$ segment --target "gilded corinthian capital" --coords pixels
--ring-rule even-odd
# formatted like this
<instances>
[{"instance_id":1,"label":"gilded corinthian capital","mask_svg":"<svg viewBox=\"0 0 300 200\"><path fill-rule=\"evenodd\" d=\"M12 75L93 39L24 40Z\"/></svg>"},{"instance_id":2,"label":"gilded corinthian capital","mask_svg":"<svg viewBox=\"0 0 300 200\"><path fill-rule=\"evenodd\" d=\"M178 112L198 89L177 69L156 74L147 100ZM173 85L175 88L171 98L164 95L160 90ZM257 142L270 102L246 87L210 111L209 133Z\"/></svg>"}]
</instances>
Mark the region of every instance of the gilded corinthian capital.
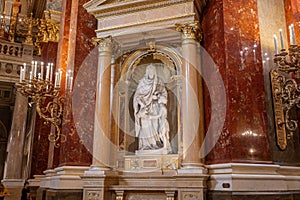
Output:
<instances>
[{"instance_id":1,"label":"gilded corinthian capital","mask_svg":"<svg viewBox=\"0 0 300 200\"><path fill-rule=\"evenodd\" d=\"M201 41L202 37L201 31L200 30L200 26L198 22L189 22L191 23L180 24L176 24L176 31L181 32L182 32L183 36L183 39L192 39Z\"/></svg>"},{"instance_id":2,"label":"gilded corinthian capital","mask_svg":"<svg viewBox=\"0 0 300 200\"><path fill-rule=\"evenodd\" d=\"M112 42L112 37L110 36L106 36L108 37L99 38L95 38L97 37L92 38L92 42L95 46L99 46L100 48L103 47L103 48L112 46L113 40Z\"/></svg>"}]
</instances>

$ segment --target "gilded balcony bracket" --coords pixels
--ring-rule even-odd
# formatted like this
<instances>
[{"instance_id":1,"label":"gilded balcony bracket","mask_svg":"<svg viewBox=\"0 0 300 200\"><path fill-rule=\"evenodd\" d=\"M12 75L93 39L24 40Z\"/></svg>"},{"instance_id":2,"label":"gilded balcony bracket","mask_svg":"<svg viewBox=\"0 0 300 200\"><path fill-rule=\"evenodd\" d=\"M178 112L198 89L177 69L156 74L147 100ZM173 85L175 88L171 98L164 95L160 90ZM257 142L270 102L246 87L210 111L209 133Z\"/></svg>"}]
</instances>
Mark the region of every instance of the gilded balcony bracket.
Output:
<instances>
[{"instance_id":1,"label":"gilded balcony bracket","mask_svg":"<svg viewBox=\"0 0 300 200\"><path fill-rule=\"evenodd\" d=\"M40 19L40 22L38 28L38 33L37 33L35 45L37 50L37 55L41 55L41 43L54 42L58 42L59 38L59 29L60 31L59 25L60 27L59 22L57 22L51 19Z\"/></svg>"},{"instance_id":2,"label":"gilded balcony bracket","mask_svg":"<svg viewBox=\"0 0 300 200\"><path fill-rule=\"evenodd\" d=\"M276 132L277 144L281 150L285 150L287 147L287 140L291 138L296 131L298 126L296 116L295 110L300 107L300 77L299 79L300 71L299 57L300 55L300 46L292 45L288 50L283 49L280 53L276 54L274 59L275 65L274 69L272 69L270 73L270 77L272 88L273 103L274 109Z\"/></svg>"}]
</instances>

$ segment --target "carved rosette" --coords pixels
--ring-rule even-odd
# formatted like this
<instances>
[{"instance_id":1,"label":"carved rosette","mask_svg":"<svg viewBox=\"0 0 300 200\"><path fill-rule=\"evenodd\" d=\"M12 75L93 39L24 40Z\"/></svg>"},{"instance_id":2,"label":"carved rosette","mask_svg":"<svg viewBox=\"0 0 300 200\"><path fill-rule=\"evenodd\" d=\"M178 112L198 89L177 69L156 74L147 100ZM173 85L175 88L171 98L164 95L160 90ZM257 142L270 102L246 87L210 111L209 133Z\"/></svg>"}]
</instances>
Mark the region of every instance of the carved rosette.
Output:
<instances>
[{"instance_id":1,"label":"carved rosette","mask_svg":"<svg viewBox=\"0 0 300 200\"><path fill-rule=\"evenodd\" d=\"M200 27L198 22L193 22L189 23L181 24L176 24L176 31L181 32L183 35L183 39L191 39L201 41L202 39L202 34L200 30Z\"/></svg>"},{"instance_id":2,"label":"carved rosette","mask_svg":"<svg viewBox=\"0 0 300 200\"><path fill-rule=\"evenodd\" d=\"M201 193L197 192L192 192L193 191L189 192L183 192L182 195L183 198L181 199L186 200L193 200L191 199L195 200L199 200L203 199Z\"/></svg>"},{"instance_id":3,"label":"carved rosette","mask_svg":"<svg viewBox=\"0 0 300 200\"><path fill-rule=\"evenodd\" d=\"M102 192L100 191L86 191L86 196L88 197L84 199L87 200L101 200L103 199L102 194Z\"/></svg>"}]
</instances>

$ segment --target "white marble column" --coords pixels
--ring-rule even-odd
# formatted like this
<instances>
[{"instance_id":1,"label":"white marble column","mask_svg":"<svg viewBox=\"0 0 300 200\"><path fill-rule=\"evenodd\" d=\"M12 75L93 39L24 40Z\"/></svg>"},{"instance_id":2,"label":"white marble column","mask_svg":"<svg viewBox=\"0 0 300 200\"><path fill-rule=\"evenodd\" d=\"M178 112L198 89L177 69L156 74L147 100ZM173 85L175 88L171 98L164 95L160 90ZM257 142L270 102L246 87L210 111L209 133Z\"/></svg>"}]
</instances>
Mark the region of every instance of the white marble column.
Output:
<instances>
[{"instance_id":1,"label":"white marble column","mask_svg":"<svg viewBox=\"0 0 300 200\"><path fill-rule=\"evenodd\" d=\"M105 170L109 169L108 165L110 164L110 138L110 104L111 72L112 48L112 38L110 37L96 39L99 46L98 61L97 83L96 96L96 100L95 121L94 128L93 151L93 159L92 168L96 169Z\"/></svg>"},{"instance_id":2,"label":"white marble column","mask_svg":"<svg viewBox=\"0 0 300 200\"><path fill-rule=\"evenodd\" d=\"M8 154L7 154L5 170L4 179L22 179L22 165L24 142L26 128L27 110L27 98L22 95L18 92L16 94L15 105L14 109L11 129L8 142L7 150Z\"/></svg>"},{"instance_id":3,"label":"white marble column","mask_svg":"<svg viewBox=\"0 0 300 200\"><path fill-rule=\"evenodd\" d=\"M9 190L11 195L8 197L8 200L13 199L20 199L20 188L22 188L24 181L26 177L22 177L22 163L24 159L24 143L26 130L27 112L27 98L22 95L17 91L16 96L15 103L10 133L8 141L7 150L7 156L5 166L5 170L4 175L3 182L5 186Z\"/></svg>"},{"instance_id":4,"label":"white marble column","mask_svg":"<svg viewBox=\"0 0 300 200\"><path fill-rule=\"evenodd\" d=\"M182 92L182 103L181 107L182 111L183 128L182 147L183 145L182 166L184 168L200 168L203 164L200 158L199 153L203 140L204 131L203 126L203 115L200 109L203 109L202 102L201 98L199 98L199 90L202 94L202 87L201 83L199 79L200 68L199 63L199 57L198 53L199 45L197 41L198 37L199 29L197 23L190 23L188 24L178 24L177 27L178 31L182 32L182 71L183 75Z\"/></svg>"}]
</instances>

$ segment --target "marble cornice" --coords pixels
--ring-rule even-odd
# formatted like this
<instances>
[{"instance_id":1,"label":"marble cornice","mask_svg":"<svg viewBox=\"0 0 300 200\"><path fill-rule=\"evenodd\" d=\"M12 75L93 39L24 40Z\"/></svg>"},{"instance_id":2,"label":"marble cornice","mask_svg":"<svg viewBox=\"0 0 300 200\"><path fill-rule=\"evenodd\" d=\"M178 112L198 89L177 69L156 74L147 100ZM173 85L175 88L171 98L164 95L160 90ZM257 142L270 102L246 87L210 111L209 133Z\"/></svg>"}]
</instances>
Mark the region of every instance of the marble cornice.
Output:
<instances>
[{"instance_id":1,"label":"marble cornice","mask_svg":"<svg viewBox=\"0 0 300 200\"><path fill-rule=\"evenodd\" d=\"M107 31L111 31L120 29L134 27L140 25L152 25L152 24L164 22L177 19L181 19L192 17L194 18L195 14L193 13L189 14L182 15L171 17L159 19L157 19L150 21L135 23L126 24L121 26L112 27L104 28L100 30L96 30L96 33L101 32Z\"/></svg>"},{"instance_id":2,"label":"marble cornice","mask_svg":"<svg viewBox=\"0 0 300 200\"><path fill-rule=\"evenodd\" d=\"M127 1L115 3L113 4L101 5L97 7L92 7L91 5L87 6L85 6L86 10L91 14L92 14L98 19L111 16L126 14L131 13L135 13L141 11L165 7L177 4L188 3L188 2L192 2L195 0L150 0L152 1L146 0L138 0L134 1Z\"/></svg>"}]
</instances>

